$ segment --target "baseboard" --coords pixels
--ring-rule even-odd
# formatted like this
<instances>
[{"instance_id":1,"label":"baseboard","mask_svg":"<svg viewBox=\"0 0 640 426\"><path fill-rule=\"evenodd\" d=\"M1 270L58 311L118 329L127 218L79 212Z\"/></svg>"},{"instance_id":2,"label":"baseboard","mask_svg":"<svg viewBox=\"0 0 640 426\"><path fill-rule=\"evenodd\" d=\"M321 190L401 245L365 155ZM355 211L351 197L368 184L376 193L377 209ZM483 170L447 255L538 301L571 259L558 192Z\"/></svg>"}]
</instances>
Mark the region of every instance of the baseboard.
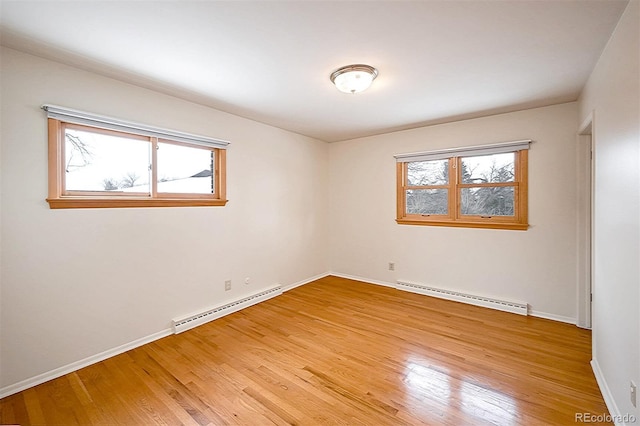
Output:
<instances>
[{"instance_id":1,"label":"baseboard","mask_svg":"<svg viewBox=\"0 0 640 426\"><path fill-rule=\"evenodd\" d=\"M335 272L330 272L325 275L319 277L331 275L332 276L359 281L367 283L379 285L387 287L396 288L396 283L389 282L371 279L365 277L357 276ZM575 318L558 315L529 309L528 315L540 318L552 320L565 323L576 325L576 320Z\"/></svg>"},{"instance_id":2,"label":"baseboard","mask_svg":"<svg viewBox=\"0 0 640 426\"><path fill-rule=\"evenodd\" d=\"M171 327L166 329L150 335L69 364L2 388L0 388L0 398L3 398L62 376L138 347L143 345L173 334ZM285 292L325 277L332 276L393 288L397 287L395 283L335 272L326 272L298 282L288 285L282 287L282 291ZM611 413L618 411L609 392L608 400L605 394L606 382L603 381L601 373L599 377L594 365L594 371L607 405ZM534 311L530 311L530 315L553 320L575 324L575 319ZM601 384L601 379L605 386L604 388ZM617 410L611 410L612 407Z\"/></svg>"},{"instance_id":3,"label":"baseboard","mask_svg":"<svg viewBox=\"0 0 640 426\"><path fill-rule=\"evenodd\" d=\"M173 334L172 329L166 329L161 331L94 355L27 379L0 389L0 398L3 398L65 375L122 353Z\"/></svg>"},{"instance_id":4,"label":"baseboard","mask_svg":"<svg viewBox=\"0 0 640 426\"><path fill-rule=\"evenodd\" d=\"M161 331L114 348L55 369L2 388L0 388L0 399L65 375L117 355L167 336L174 334L174 330L170 328ZM327 272L310 278L282 287L282 291L287 291L332 274Z\"/></svg>"},{"instance_id":5,"label":"baseboard","mask_svg":"<svg viewBox=\"0 0 640 426\"><path fill-rule=\"evenodd\" d=\"M528 305L523 302L518 302L511 300L507 300L448 289L433 287L418 283L411 282L404 280L398 280L396 286L398 290L410 292L443 299L491 309L513 313L526 316L528 313Z\"/></svg>"},{"instance_id":6,"label":"baseboard","mask_svg":"<svg viewBox=\"0 0 640 426\"><path fill-rule=\"evenodd\" d=\"M387 287L395 288L395 283L377 280L373 280L373 279L345 274L335 272L331 272L327 274L329 275L341 278L364 282L366 283L379 285Z\"/></svg>"},{"instance_id":7,"label":"baseboard","mask_svg":"<svg viewBox=\"0 0 640 426\"><path fill-rule=\"evenodd\" d=\"M320 274L304 280L299 281L295 283L287 285L282 287L283 292L286 292L295 288L309 283L320 279L324 278L333 274L329 272L325 272L325 273Z\"/></svg>"},{"instance_id":8,"label":"baseboard","mask_svg":"<svg viewBox=\"0 0 640 426\"><path fill-rule=\"evenodd\" d=\"M282 294L282 288L279 284L273 287L218 306L207 308L197 313L192 314L172 320L172 327L175 334L181 333L215 320L227 315L234 313Z\"/></svg>"},{"instance_id":9,"label":"baseboard","mask_svg":"<svg viewBox=\"0 0 640 426\"><path fill-rule=\"evenodd\" d=\"M543 312L534 310L529 310L529 315L535 317L546 319L576 325L576 318L569 317L553 314Z\"/></svg>"},{"instance_id":10,"label":"baseboard","mask_svg":"<svg viewBox=\"0 0 640 426\"><path fill-rule=\"evenodd\" d=\"M604 401L611 416L611 421L613 421L616 426L626 426L627 424L624 419L619 410L598 363L594 358L590 363L596 379L596 381L603 397Z\"/></svg>"}]
</instances>

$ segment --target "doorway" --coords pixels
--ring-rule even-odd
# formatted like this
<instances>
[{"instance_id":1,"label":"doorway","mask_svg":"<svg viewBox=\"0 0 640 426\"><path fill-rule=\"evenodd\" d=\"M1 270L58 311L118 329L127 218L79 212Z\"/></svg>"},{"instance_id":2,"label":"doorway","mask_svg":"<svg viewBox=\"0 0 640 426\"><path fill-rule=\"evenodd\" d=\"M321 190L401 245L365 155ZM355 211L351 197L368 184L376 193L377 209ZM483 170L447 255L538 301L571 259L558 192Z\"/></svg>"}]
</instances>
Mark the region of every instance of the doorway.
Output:
<instances>
[{"instance_id":1,"label":"doorway","mask_svg":"<svg viewBox=\"0 0 640 426\"><path fill-rule=\"evenodd\" d=\"M577 233L578 239L577 313L577 326L588 329L592 328L592 312L594 288L593 278L594 252L593 248L594 224L593 218L595 155L594 151L595 147L593 135L593 114L591 114L580 128L578 135L577 159L578 199Z\"/></svg>"}]
</instances>

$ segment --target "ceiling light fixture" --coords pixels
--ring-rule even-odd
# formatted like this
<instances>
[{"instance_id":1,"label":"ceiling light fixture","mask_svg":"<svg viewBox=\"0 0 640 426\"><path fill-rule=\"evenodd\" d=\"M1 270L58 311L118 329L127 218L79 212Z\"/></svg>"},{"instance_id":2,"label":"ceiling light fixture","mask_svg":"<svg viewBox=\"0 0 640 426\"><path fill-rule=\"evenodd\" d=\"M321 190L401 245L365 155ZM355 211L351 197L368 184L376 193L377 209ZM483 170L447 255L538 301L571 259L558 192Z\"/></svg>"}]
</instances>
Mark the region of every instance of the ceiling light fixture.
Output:
<instances>
[{"instance_id":1,"label":"ceiling light fixture","mask_svg":"<svg viewBox=\"0 0 640 426\"><path fill-rule=\"evenodd\" d=\"M364 91L372 84L373 80L378 76L378 70L371 66L362 64L355 64L342 67L333 72L330 76L330 79L335 86L342 92L352 94Z\"/></svg>"}]
</instances>

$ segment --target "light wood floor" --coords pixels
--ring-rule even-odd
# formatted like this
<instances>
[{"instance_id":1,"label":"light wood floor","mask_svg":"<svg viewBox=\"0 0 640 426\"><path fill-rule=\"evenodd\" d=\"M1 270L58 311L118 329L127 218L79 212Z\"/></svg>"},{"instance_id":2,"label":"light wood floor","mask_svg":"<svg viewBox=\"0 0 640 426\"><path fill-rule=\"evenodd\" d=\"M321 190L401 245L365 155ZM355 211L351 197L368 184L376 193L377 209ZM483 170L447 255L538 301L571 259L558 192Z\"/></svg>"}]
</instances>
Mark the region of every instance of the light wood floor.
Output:
<instances>
[{"instance_id":1,"label":"light wood floor","mask_svg":"<svg viewBox=\"0 0 640 426\"><path fill-rule=\"evenodd\" d=\"M283 424L324 425L575 425L575 413L603 414L607 412L590 367L590 333L571 325L484 309L334 277L328 277L290 291L281 296L178 335L171 336L14 395L0 401L0 423L63 425L82 424L169 425L224 424L257 425Z\"/></svg>"}]
</instances>

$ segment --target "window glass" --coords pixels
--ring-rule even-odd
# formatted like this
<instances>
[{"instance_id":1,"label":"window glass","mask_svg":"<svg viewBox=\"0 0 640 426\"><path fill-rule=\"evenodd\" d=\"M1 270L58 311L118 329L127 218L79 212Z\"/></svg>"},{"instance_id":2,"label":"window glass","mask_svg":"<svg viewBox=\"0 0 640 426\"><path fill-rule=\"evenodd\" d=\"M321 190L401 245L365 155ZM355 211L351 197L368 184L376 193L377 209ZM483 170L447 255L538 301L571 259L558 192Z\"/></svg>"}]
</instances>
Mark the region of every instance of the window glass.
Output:
<instances>
[{"instance_id":1,"label":"window glass","mask_svg":"<svg viewBox=\"0 0 640 426\"><path fill-rule=\"evenodd\" d=\"M70 128L66 128L64 149L65 155L65 183L67 191L106 192L127 192L150 193L150 150L151 144L147 141L101 133L84 131Z\"/></svg>"},{"instance_id":2,"label":"window glass","mask_svg":"<svg viewBox=\"0 0 640 426\"><path fill-rule=\"evenodd\" d=\"M99 208L178 207L226 206L226 142L211 138L127 122L47 105L43 108L53 115L68 113L72 121L68 122L48 116L48 174L49 180L47 201L52 209Z\"/></svg>"},{"instance_id":3,"label":"window glass","mask_svg":"<svg viewBox=\"0 0 640 426\"><path fill-rule=\"evenodd\" d=\"M209 149L166 143L158 143L157 153L158 173L158 182L157 191L164 193L179 193L210 194L215 193L215 163L214 152Z\"/></svg>"},{"instance_id":4,"label":"window glass","mask_svg":"<svg viewBox=\"0 0 640 426\"><path fill-rule=\"evenodd\" d=\"M467 215L492 216L514 216L514 188L510 186L506 187L483 187L461 188L461 215Z\"/></svg>"},{"instance_id":5,"label":"window glass","mask_svg":"<svg viewBox=\"0 0 640 426\"><path fill-rule=\"evenodd\" d=\"M406 209L408 214L433 215L448 215L448 189L413 189L406 191Z\"/></svg>"},{"instance_id":6,"label":"window glass","mask_svg":"<svg viewBox=\"0 0 640 426\"><path fill-rule=\"evenodd\" d=\"M462 158L462 182L466 184L494 183L513 182L515 177L514 173L515 169L515 153L505 153L481 156L467 157Z\"/></svg>"},{"instance_id":7,"label":"window glass","mask_svg":"<svg viewBox=\"0 0 640 426\"><path fill-rule=\"evenodd\" d=\"M396 221L401 224L524 230L528 229L528 148L530 141L517 142L506 145L497 143L495 147L480 146L475 149L452 149L411 154L401 154L396 156L397 195L396 206L397 216ZM423 158L437 158L441 156L449 156L443 159L422 161ZM513 146L524 149L510 150ZM479 154L487 152L497 152L494 154Z\"/></svg>"},{"instance_id":8,"label":"window glass","mask_svg":"<svg viewBox=\"0 0 640 426\"><path fill-rule=\"evenodd\" d=\"M447 184L449 180L448 173L448 159L438 160L412 162L408 163L407 168L407 181L408 185L412 186L443 185Z\"/></svg>"}]
</instances>

